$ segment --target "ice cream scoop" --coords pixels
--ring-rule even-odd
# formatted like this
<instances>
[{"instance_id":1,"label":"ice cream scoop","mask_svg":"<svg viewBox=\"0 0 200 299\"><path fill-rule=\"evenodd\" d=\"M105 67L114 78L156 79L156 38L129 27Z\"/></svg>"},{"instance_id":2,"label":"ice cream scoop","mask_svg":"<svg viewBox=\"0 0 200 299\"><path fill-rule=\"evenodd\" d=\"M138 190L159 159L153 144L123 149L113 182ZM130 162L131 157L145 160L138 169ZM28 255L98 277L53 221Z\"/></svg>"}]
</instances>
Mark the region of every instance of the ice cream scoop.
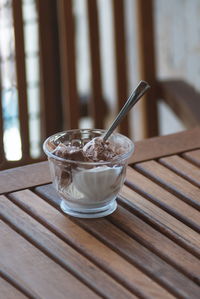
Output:
<instances>
[{"instance_id":1,"label":"ice cream scoop","mask_svg":"<svg viewBox=\"0 0 200 299\"><path fill-rule=\"evenodd\" d=\"M119 113L103 136L97 137L94 138L84 145L83 150L83 151L87 153L89 151L91 155L94 155L97 147L102 150L106 149L105 148L105 143L109 137L119 124L125 116L130 110L138 101L145 93L150 87L148 83L144 81L141 81L131 94Z\"/></svg>"}]
</instances>

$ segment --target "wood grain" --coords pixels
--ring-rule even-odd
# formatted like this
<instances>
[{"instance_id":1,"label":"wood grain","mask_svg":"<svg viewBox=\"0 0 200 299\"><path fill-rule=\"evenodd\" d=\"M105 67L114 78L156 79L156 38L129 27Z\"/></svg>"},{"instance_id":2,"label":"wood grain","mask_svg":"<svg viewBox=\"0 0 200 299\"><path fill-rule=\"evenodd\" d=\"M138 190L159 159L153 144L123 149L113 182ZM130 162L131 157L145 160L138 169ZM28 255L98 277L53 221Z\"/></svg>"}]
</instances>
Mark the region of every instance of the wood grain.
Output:
<instances>
[{"instance_id":1,"label":"wood grain","mask_svg":"<svg viewBox=\"0 0 200 299\"><path fill-rule=\"evenodd\" d=\"M104 107L102 87L102 83L101 76L102 78L101 67L100 54L101 54L100 50L99 27L98 13L97 2L96 0L87 0L88 25L89 39L90 58L91 70L91 93L89 105L90 111L93 121L93 126L96 128L104 128Z\"/></svg>"},{"instance_id":2,"label":"wood grain","mask_svg":"<svg viewBox=\"0 0 200 299\"><path fill-rule=\"evenodd\" d=\"M62 89L63 116L64 124L64 129L74 129L78 128L78 122L80 114L79 111L79 105L77 88L76 75L76 67L75 44L75 27L72 6L73 1L69 0L68 1L62 0L57 1L58 9L59 30L60 50L61 75Z\"/></svg>"},{"instance_id":3,"label":"wood grain","mask_svg":"<svg viewBox=\"0 0 200 299\"><path fill-rule=\"evenodd\" d=\"M145 140L139 141L135 143L135 152L130 159L130 164L134 163L167 156L171 154L175 154L196 148L200 147L200 129L198 126L197 128L180 133L171 135L152 138ZM3 194L5 192L19 190L21 189L43 184L50 183L51 181L49 170L47 161L42 163L34 164L27 166L23 167L18 167L14 169L10 170L0 171L0 194Z\"/></svg>"},{"instance_id":4,"label":"wood grain","mask_svg":"<svg viewBox=\"0 0 200 299\"><path fill-rule=\"evenodd\" d=\"M146 139L139 141L135 143L135 151L130 160L130 163L134 163L154 159L180 153L200 148L200 127L196 127L196 128L173 134Z\"/></svg>"},{"instance_id":5,"label":"wood grain","mask_svg":"<svg viewBox=\"0 0 200 299\"><path fill-rule=\"evenodd\" d=\"M0 294L2 299L27 299L28 297L26 296L13 286L8 282L2 278L0 276L0 290L1 294Z\"/></svg>"},{"instance_id":6,"label":"wood grain","mask_svg":"<svg viewBox=\"0 0 200 299\"><path fill-rule=\"evenodd\" d=\"M147 223L143 221L138 217L131 213L120 205L118 205L118 210L107 218L118 227L124 231L130 236L135 239L143 245L148 248L166 261L171 264L190 278L200 285L200 260L195 257L191 254L186 251L185 249L178 245L163 234L156 230Z\"/></svg>"},{"instance_id":7,"label":"wood grain","mask_svg":"<svg viewBox=\"0 0 200 299\"><path fill-rule=\"evenodd\" d=\"M200 187L200 168L197 167L186 161L182 158L176 155L174 155L172 156L159 159L159 163L160 162L167 167L173 171L198 187Z\"/></svg>"},{"instance_id":8,"label":"wood grain","mask_svg":"<svg viewBox=\"0 0 200 299\"><path fill-rule=\"evenodd\" d=\"M33 290L37 294L37 298L66 298L66 293L71 298L86 298L90 297L94 298L98 298L98 296L74 277L32 245L30 243L4 223L5 222L0 221L1 225L1 235L0 233L1 245L0 249L1 259L0 263L2 269L6 268L12 272L16 279L20 275L21 280L29 287L30 291Z\"/></svg>"},{"instance_id":9,"label":"wood grain","mask_svg":"<svg viewBox=\"0 0 200 299\"><path fill-rule=\"evenodd\" d=\"M51 206L38 196L28 190L25 190L10 194L12 200L40 222L51 230L64 241L68 243L105 271L128 289L139 296L146 297L152 296L153 298L159 296L169 298L172 296L157 283L133 265L119 255L113 250L105 245L72 221L72 219ZM52 197L54 197L55 193L52 193Z\"/></svg>"},{"instance_id":10,"label":"wood grain","mask_svg":"<svg viewBox=\"0 0 200 299\"><path fill-rule=\"evenodd\" d=\"M122 108L128 96L128 82L127 73L126 50L126 46L125 27L125 23L124 0L117 0L119 1L112 0L113 18L114 37L115 49L115 54L116 76L116 84L117 98L117 102L118 112ZM129 136L129 128L128 117L126 116L121 123L119 127L122 134Z\"/></svg>"},{"instance_id":11,"label":"wood grain","mask_svg":"<svg viewBox=\"0 0 200 299\"><path fill-rule=\"evenodd\" d=\"M41 82L40 91L41 113L41 140L45 140L49 136L58 132L62 131L62 112L61 89L61 82L59 54L58 25L57 14L57 10L56 12L57 5L56 1L52 0L42 0L44 1L37 0L38 21L39 41L40 74L40 84Z\"/></svg>"},{"instance_id":12,"label":"wood grain","mask_svg":"<svg viewBox=\"0 0 200 299\"><path fill-rule=\"evenodd\" d=\"M151 88L144 97L141 101L143 118L142 119L144 130L143 138L158 136L158 119L157 102L156 73L155 43L154 20L154 16L153 1L151 0L144 1L136 0L137 10L137 33L138 41L137 43L139 71L140 71L140 77L145 80L150 84ZM146 30L148 27L148 35ZM148 50L148 56L147 53L147 48Z\"/></svg>"},{"instance_id":13,"label":"wood grain","mask_svg":"<svg viewBox=\"0 0 200 299\"><path fill-rule=\"evenodd\" d=\"M198 232L200 232L200 217L199 211L171 193L160 186L154 182L137 171L130 167L128 167L127 170L126 180L125 182L128 186L136 191L141 195L159 207L163 209L176 218L180 220Z\"/></svg>"},{"instance_id":14,"label":"wood grain","mask_svg":"<svg viewBox=\"0 0 200 299\"><path fill-rule=\"evenodd\" d=\"M154 254L147 249L136 241L136 240L129 237L103 218L101 219L88 220L74 219L75 222L82 226L88 231L93 234L97 237L107 245L119 253L128 260L151 277L156 281L176 295L179 294L175 287L180 290L179 283L184 285L184 277L181 273L176 273L176 270L159 257ZM164 277L160 277L155 273L165 272ZM186 278L187 289L189 288L190 282ZM193 291L195 294L195 285L192 284ZM24 195L20 194L20 199ZM182 287L181 292L185 292ZM199 288L197 286L196 292ZM54 196L54 193L51 195ZM15 196L15 194L11 197Z\"/></svg>"},{"instance_id":15,"label":"wood grain","mask_svg":"<svg viewBox=\"0 0 200 299\"><path fill-rule=\"evenodd\" d=\"M88 231L105 243L105 244L113 249L124 257L130 262L146 273L156 281L160 283L166 289L176 296L191 297L195 298L199 295L200 288L194 283L158 256L151 252L145 247L122 231L115 226L108 222L105 218L101 218L93 220L84 220L76 218L75 221L85 228Z\"/></svg>"},{"instance_id":16,"label":"wood grain","mask_svg":"<svg viewBox=\"0 0 200 299\"><path fill-rule=\"evenodd\" d=\"M158 89L159 97L164 100L178 117L187 127L187 128L191 128L195 126L200 124L200 116L199 112L200 108L200 95L195 88L186 82L182 80L165 80L158 82Z\"/></svg>"},{"instance_id":17,"label":"wood grain","mask_svg":"<svg viewBox=\"0 0 200 299\"><path fill-rule=\"evenodd\" d=\"M193 150L195 151L190 151L182 154L184 158L189 160L191 162L200 167L200 150Z\"/></svg>"},{"instance_id":18,"label":"wood grain","mask_svg":"<svg viewBox=\"0 0 200 299\"><path fill-rule=\"evenodd\" d=\"M120 193L120 197L126 206L131 208L131 210L143 219L152 225L158 230L162 233L171 238L172 240L186 249L196 256L200 258L200 241L199 234L190 228L189 227L155 205L148 200L132 190L125 185Z\"/></svg>"},{"instance_id":19,"label":"wood grain","mask_svg":"<svg viewBox=\"0 0 200 299\"><path fill-rule=\"evenodd\" d=\"M22 158L29 158L30 154L30 150L29 127L28 111L27 94L26 70L25 61L24 37L23 19L22 12L22 0L13 1L13 17L14 27L15 49L16 67L17 79L18 101L19 112L20 134L21 138L22 154Z\"/></svg>"},{"instance_id":20,"label":"wood grain","mask_svg":"<svg viewBox=\"0 0 200 299\"><path fill-rule=\"evenodd\" d=\"M32 164L24 166L6 170L0 171L0 194L30 187L40 184L43 184L48 183L51 181L49 169L48 162L42 162L40 163Z\"/></svg>"},{"instance_id":21,"label":"wood grain","mask_svg":"<svg viewBox=\"0 0 200 299\"><path fill-rule=\"evenodd\" d=\"M181 177L176 175L176 174L162 165L161 165L155 161L150 161L141 163L135 165L135 168L161 185L177 196L184 200L184 201L198 209L200 209L200 189Z\"/></svg>"},{"instance_id":22,"label":"wood grain","mask_svg":"<svg viewBox=\"0 0 200 299\"><path fill-rule=\"evenodd\" d=\"M2 219L11 225L27 239L46 254L68 271L69 271L76 277L87 285L102 297L106 297L107 294L113 298L119 298L119 296L125 298L134 298L134 295L132 294L125 288L118 283L111 277L95 265L50 231L18 207L5 197L1 196L0 199L0 207Z\"/></svg>"}]
</instances>

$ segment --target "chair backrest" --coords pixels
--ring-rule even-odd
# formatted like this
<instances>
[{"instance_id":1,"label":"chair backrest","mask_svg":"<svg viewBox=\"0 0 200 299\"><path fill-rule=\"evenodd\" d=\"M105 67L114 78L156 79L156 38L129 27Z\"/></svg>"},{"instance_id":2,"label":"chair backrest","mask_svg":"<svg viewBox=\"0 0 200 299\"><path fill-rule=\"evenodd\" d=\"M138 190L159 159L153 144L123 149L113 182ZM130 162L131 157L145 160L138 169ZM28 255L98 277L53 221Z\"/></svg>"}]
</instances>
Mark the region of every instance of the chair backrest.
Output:
<instances>
[{"instance_id":1,"label":"chair backrest","mask_svg":"<svg viewBox=\"0 0 200 299\"><path fill-rule=\"evenodd\" d=\"M62 116L64 128L78 127L80 115L80 99L77 88L77 79L76 28L75 19L73 11L73 1L58 0L57 3L58 27L60 59L60 72L62 100ZM158 135L158 127L156 105L155 55L154 50L153 6L153 1L136 1L138 30L137 34L138 40L138 52L140 56L138 60L139 68L139 74L136 76L149 82L151 86L151 92L147 94L142 102L141 108L143 116L143 137L148 137ZM101 63L102 58L100 32L101 23L98 12L99 8L97 0L85 0L87 17L89 61L91 71L89 105L89 115L93 120L93 126L99 128L105 127L103 92L102 84L103 78L102 64ZM127 33L125 4L125 0L111 0L110 5L112 12L112 17L114 50L113 53L115 67L116 97L115 103L118 111L122 106L129 93L129 80L127 50ZM52 20L47 20L47 12L52 9L49 4L51 1L46 0L42 1L38 1L41 47L42 58L43 62L42 66L44 71L49 73L46 60L54 60L55 55L54 51L50 49L51 55L47 54L50 44L46 42L46 36L52 33L51 40L54 40L54 31L52 26L56 27ZM124 135L131 136L129 116L125 118L119 129ZM50 110L46 114L50 115L53 113L48 106L49 97L44 98L46 110ZM47 123L45 127L50 128L52 125ZM52 48L55 48L55 43L51 43ZM43 82L48 78L44 75ZM47 27L45 31L44 21ZM46 84L47 90L50 84ZM148 35L145 29L148 28ZM53 117L49 117L51 121Z\"/></svg>"},{"instance_id":2,"label":"chair backrest","mask_svg":"<svg viewBox=\"0 0 200 299\"><path fill-rule=\"evenodd\" d=\"M16 70L16 86L18 98L18 106L19 130L21 141L21 158L17 161L10 161L7 156L5 146L6 115L4 110L4 88L2 79L4 75L1 67L0 72L1 83L0 102L0 169L25 164L44 159L41 146L45 138L52 134L62 130L79 127L81 117L86 116L92 120L92 126L98 128L105 128L108 124L109 115L113 107L105 96L104 88L105 82L103 67L104 59L102 48L102 18L100 18L100 8L98 0L85 0L86 16L88 60L88 67L90 71L90 89L88 95L81 94L78 85L78 75L80 71L78 67L77 40L77 21L74 10L74 0L38 0L28 1L27 0L7 1L12 4L10 10L13 20L10 24L14 31L14 53L15 61L14 66ZM145 80L151 85L151 89L139 103L141 119L138 125L142 130L141 138L154 136L158 135L157 100L160 94L161 88L156 76L154 21L153 0L137 0L133 15L137 17L134 36L134 45L137 49L137 63L138 67L134 66L131 73L138 73L134 78L130 78L130 52L127 48L130 37L129 28L134 22L127 22L126 0L111 0L106 2L111 9L112 29L113 34L111 42L103 43L108 47L112 46L112 57L114 64L115 113L122 107L130 91L130 81L137 83L135 78ZM37 60L39 70L35 82L30 83L28 78L37 64L27 67L27 61L30 55L26 52L27 43L29 48L36 48L33 58ZM25 4L34 7L34 18L35 34L27 34L25 29L27 24L32 24L32 19L28 22L25 15L28 10L24 8ZM125 135L133 137L132 126L129 121L133 114L129 114L120 125L119 131ZM32 111L34 109L37 120L34 127L31 122L33 118ZM30 87L39 93L34 97L30 97ZM32 150L32 144L37 141L36 155ZM34 37L34 42L30 45L28 44ZM37 140L34 139L37 134Z\"/></svg>"}]
</instances>

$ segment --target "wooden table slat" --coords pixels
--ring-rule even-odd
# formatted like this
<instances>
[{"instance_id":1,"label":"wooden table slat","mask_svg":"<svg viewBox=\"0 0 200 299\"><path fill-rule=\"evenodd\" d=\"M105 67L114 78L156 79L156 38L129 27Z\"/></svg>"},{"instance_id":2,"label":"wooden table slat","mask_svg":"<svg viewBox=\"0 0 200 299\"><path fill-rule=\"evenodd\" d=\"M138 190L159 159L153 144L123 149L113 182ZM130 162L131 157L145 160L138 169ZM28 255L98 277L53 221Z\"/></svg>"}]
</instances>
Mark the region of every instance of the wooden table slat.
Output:
<instances>
[{"instance_id":1,"label":"wooden table slat","mask_svg":"<svg viewBox=\"0 0 200 299\"><path fill-rule=\"evenodd\" d=\"M99 298L98 296L74 277L36 248L2 221L0 219L1 229L1 242L0 251L1 259L0 264L2 269L6 266L15 276L17 281L18 274L20 271L20 277L25 284L29 286L30 293L32 289L37 294L37 298L66 298L66 293L71 298L91 298ZM57 288L55 288L55 280L56 282ZM73 290L70 286L74 286Z\"/></svg>"},{"instance_id":2,"label":"wooden table slat","mask_svg":"<svg viewBox=\"0 0 200 299\"><path fill-rule=\"evenodd\" d=\"M10 194L13 201L23 208L27 212L51 230L62 239L73 246L76 250L80 252L101 268L115 279L125 286L125 287L142 296L149 296L156 297L161 296L164 298L170 298L173 296L170 294L157 283L145 274L123 258L114 251L88 233L78 225L71 220L71 218L67 217L59 211L52 207L38 196L28 190L20 191Z\"/></svg>"},{"instance_id":3,"label":"wooden table slat","mask_svg":"<svg viewBox=\"0 0 200 299\"><path fill-rule=\"evenodd\" d=\"M199 211L174 195L157 184L137 171L129 167L128 167L127 171L126 182L125 182L129 187L133 189L146 198L166 211L170 214L183 222L198 232L200 232L200 222Z\"/></svg>"},{"instance_id":4,"label":"wooden table slat","mask_svg":"<svg viewBox=\"0 0 200 299\"><path fill-rule=\"evenodd\" d=\"M190 280L184 275L178 271L162 259L151 252L145 247L110 223L105 219L101 219L91 220L85 221L77 218L76 222L102 241L108 246L114 249L124 257L143 271L169 291L176 296L182 296L184 297L191 296L191 292L195 298L199 293L199 287Z\"/></svg>"},{"instance_id":5,"label":"wooden table slat","mask_svg":"<svg viewBox=\"0 0 200 299\"><path fill-rule=\"evenodd\" d=\"M193 280L200 285L200 260L195 257L190 253L167 237L163 234L157 231L152 227L148 224L120 205L118 205L117 211L109 216L109 220L121 229L145 246L164 259Z\"/></svg>"},{"instance_id":6,"label":"wooden table slat","mask_svg":"<svg viewBox=\"0 0 200 299\"><path fill-rule=\"evenodd\" d=\"M195 293L199 291L199 289L196 285L166 262L151 252L149 250L114 226L103 218L101 219L88 220L74 219L78 224L82 226L88 231L93 234L107 245L113 249L113 248L124 257L127 259L142 271L151 277L160 284L175 295L179 296L181 295L188 296L191 291ZM178 288L179 285L187 285L187 288L182 287L181 293L180 291L180 287ZM165 276L163 277L157 274L165 271ZM123 248L122 248L120 244L123 244Z\"/></svg>"},{"instance_id":7,"label":"wooden table slat","mask_svg":"<svg viewBox=\"0 0 200 299\"><path fill-rule=\"evenodd\" d=\"M119 284L107 274L100 269L58 237L18 207L5 197L1 196L0 207L2 218L18 231L22 234L41 250L63 267L68 271L69 271L80 280L86 284L98 294L104 297L108 294L113 298L118 298L119 292L123 298L133 298L134 296L129 291ZM84 268L88 270L85 273L83 270Z\"/></svg>"},{"instance_id":8,"label":"wooden table slat","mask_svg":"<svg viewBox=\"0 0 200 299\"><path fill-rule=\"evenodd\" d=\"M200 167L200 150L193 150L195 151L190 151L182 154L184 158L188 159L190 161Z\"/></svg>"},{"instance_id":9,"label":"wooden table slat","mask_svg":"<svg viewBox=\"0 0 200 299\"><path fill-rule=\"evenodd\" d=\"M200 189L197 187L193 185L185 179L177 175L172 171L157 162L153 160L151 161L150 161L139 163L135 165L135 168L147 176L166 188L171 192L191 205L198 209L200 209Z\"/></svg>"},{"instance_id":10,"label":"wooden table slat","mask_svg":"<svg viewBox=\"0 0 200 299\"><path fill-rule=\"evenodd\" d=\"M48 163L45 161L46 162L42 162L28 165L11 169L0 171L0 194L4 194L4 193L26 188L29 188L36 185L48 183L52 180L50 176Z\"/></svg>"},{"instance_id":11,"label":"wooden table slat","mask_svg":"<svg viewBox=\"0 0 200 299\"><path fill-rule=\"evenodd\" d=\"M200 241L198 233L182 223L181 222L146 199L126 186L124 186L120 194L121 196L122 203L126 204L128 208L129 207L143 219L144 219L150 223L160 231L169 237L174 241L189 251L196 256L200 258Z\"/></svg>"},{"instance_id":12,"label":"wooden table slat","mask_svg":"<svg viewBox=\"0 0 200 299\"><path fill-rule=\"evenodd\" d=\"M167 135L163 136L159 136L143 140L136 142L135 151L130 159L130 163L136 163L149 160L180 153L182 153L187 151L191 151L195 149L200 149L200 127L197 127L190 130L185 131Z\"/></svg>"},{"instance_id":13,"label":"wooden table slat","mask_svg":"<svg viewBox=\"0 0 200 299\"><path fill-rule=\"evenodd\" d=\"M162 158L159 159L159 162L187 180L188 181L194 184L198 187L200 187L200 169L189 162L185 160L177 155L175 155L171 156Z\"/></svg>"},{"instance_id":14,"label":"wooden table slat","mask_svg":"<svg viewBox=\"0 0 200 299\"><path fill-rule=\"evenodd\" d=\"M13 286L7 281L0 277L0 287L1 292L0 294L1 298L8 299L27 299L28 297L22 293L17 289Z\"/></svg>"},{"instance_id":15,"label":"wooden table slat","mask_svg":"<svg viewBox=\"0 0 200 299\"><path fill-rule=\"evenodd\" d=\"M173 238L176 242L188 250L192 252L198 257L200 257L200 251L199 247L200 245L200 241L198 233L186 225L185 225L177 219L166 212L161 210L161 209L140 195L124 185L120 194L121 195L129 200L128 207L132 207L132 204L134 205L133 207L138 207L142 211L141 215L151 220L154 225L158 224L158 228L165 233L169 233L169 236ZM58 208L61 200L55 191L52 185L48 185L46 186L42 186L35 189L40 192L38 193L47 200L53 205Z\"/></svg>"}]
</instances>

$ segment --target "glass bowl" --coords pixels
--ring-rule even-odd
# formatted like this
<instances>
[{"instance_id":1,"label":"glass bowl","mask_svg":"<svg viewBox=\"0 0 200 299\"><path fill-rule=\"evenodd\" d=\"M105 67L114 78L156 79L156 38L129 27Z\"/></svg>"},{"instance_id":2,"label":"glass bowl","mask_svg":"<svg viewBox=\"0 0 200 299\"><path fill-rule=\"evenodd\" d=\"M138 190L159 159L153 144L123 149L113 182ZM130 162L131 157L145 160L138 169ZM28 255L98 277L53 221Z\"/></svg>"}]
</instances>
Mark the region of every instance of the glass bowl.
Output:
<instances>
[{"instance_id":1,"label":"glass bowl","mask_svg":"<svg viewBox=\"0 0 200 299\"><path fill-rule=\"evenodd\" d=\"M70 160L65 159L57 156L53 153L57 145L61 143L74 146L82 147L89 141L95 137L101 136L106 131L98 129L76 129L62 132L53 135L46 139L43 145L44 151L48 157L52 179L54 186L62 200L60 206L62 211L72 216L83 218L96 218L105 216L110 214L117 208L116 198L124 182L128 161L134 150L134 145L132 141L124 135L117 133L113 133L108 139L117 146L123 148L123 153L117 156L114 161L87 162Z\"/></svg>"}]
</instances>

